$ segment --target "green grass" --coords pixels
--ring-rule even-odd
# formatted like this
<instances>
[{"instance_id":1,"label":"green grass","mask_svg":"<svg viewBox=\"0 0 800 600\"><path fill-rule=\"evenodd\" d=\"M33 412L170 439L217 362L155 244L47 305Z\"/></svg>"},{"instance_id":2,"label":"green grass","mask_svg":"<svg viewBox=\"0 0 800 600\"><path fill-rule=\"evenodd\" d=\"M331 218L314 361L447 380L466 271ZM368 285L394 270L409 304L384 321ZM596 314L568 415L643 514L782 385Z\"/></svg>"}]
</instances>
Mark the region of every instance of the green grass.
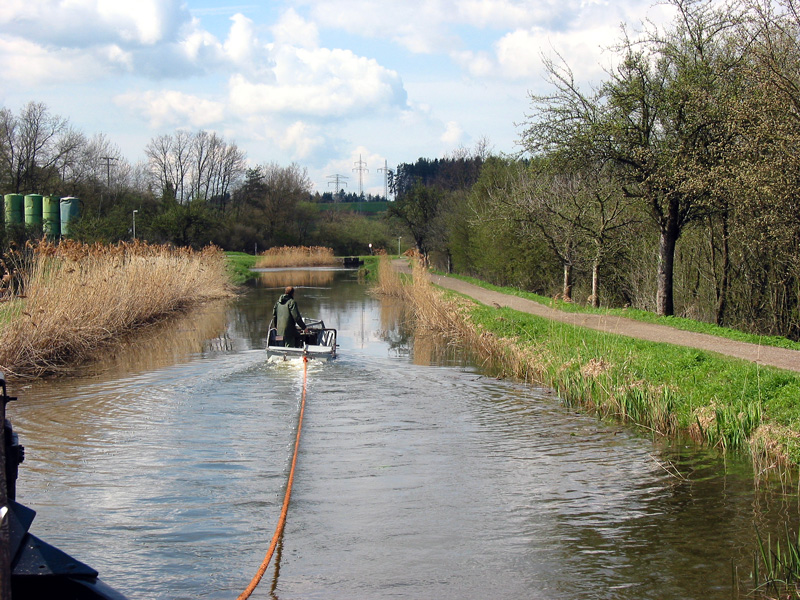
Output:
<instances>
[{"instance_id":1,"label":"green grass","mask_svg":"<svg viewBox=\"0 0 800 600\"><path fill-rule=\"evenodd\" d=\"M748 333L686 318L674 317L662 317L650 312L636 309L610 308L594 308L576 303L570 303L523 291L517 288L496 286L474 278L464 276L450 275L450 276L487 289L531 300L565 312L588 313L617 316L645 322L668 326L677 329L707 334L739 341L796 350L800 350L800 343L780 336L765 336Z\"/></svg>"},{"instance_id":2,"label":"green grass","mask_svg":"<svg viewBox=\"0 0 800 600\"><path fill-rule=\"evenodd\" d=\"M364 261L364 265L359 268L359 275L367 282L372 283L377 282L379 256L368 255L358 257Z\"/></svg>"},{"instance_id":3,"label":"green grass","mask_svg":"<svg viewBox=\"0 0 800 600\"><path fill-rule=\"evenodd\" d=\"M364 202L352 202L330 203L320 203L316 205L320 212L327 211L348 212L361 213L371 215L383 214L388 210L389 202Z\"/></svg>"},{"instance_id":4,"label":"green grass","mask_svg":"<svg viewBox=\"0 0 800 600\"><path fill-rule=\"evenodd\" d=\"M514 339L546 356L542 383L554 388L566 402L592 405L602 413L623 418L643 427L668 433L695 429L711 445L733 450L746 449L753 431L763 422L783 432L778 440L791 462L800 465L800 447L791 432L800 432L800 375L702 351L663 343L648 342L553 321L506 308L499 309L477 304L471 311L472 320L481 327L500 336ZM603 372L589 375L582 370L593 361L603 363ZM715 417L707 421L703 416Z\"/></svg>"},{"instance_id":5,"label":"green grass","mask_svg":"<svg viewBox=\"0 0 800 600\"><path fill-rule=\"evenodd\" d=\"M227 269L232 283L238 285L243 283L254 277L254 273L250 269L255 264L257 257L253 255L242 252L226 252L227 265Z\"/></svg>"}]
</instances>

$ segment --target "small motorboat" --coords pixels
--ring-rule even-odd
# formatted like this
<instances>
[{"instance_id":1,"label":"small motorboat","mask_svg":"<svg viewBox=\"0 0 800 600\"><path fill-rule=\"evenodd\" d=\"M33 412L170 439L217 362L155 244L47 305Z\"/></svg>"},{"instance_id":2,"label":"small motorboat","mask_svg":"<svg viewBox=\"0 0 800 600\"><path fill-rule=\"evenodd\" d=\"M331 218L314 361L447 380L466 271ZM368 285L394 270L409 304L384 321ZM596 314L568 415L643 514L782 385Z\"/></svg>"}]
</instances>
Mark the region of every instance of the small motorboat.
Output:
<instances>
[{"instance_id":1,"label":"small motorboat","mask_svg":"<svg viewBox=\"0 0 800 600\"><path fill-rule=\"evenodd\" d=\"M303 345L299 347L285 347L283 336L278 336L274 321L270 323L267 345L267 355L268 359L276 358L286 360L293 358L321 359L325 360L336 357L337 339L337 329L327 328L321 319L304 319L306 327L305 331L298 328L298 333Z\"/></svg>"}]
</instances>

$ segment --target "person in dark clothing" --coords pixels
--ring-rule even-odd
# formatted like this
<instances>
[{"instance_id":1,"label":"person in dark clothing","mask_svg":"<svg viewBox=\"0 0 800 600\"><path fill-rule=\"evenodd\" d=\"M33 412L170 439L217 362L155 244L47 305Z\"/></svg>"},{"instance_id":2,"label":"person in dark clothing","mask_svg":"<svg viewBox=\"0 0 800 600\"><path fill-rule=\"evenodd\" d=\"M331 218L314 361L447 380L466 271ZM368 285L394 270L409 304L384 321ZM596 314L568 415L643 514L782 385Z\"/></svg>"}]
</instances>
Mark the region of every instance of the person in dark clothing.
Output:
<instances>
[{"instance_id":1,"label":"person in dark clothing","mask_svg":"<svg viewBox=\"0 0 800 600\"><path fill-rule=\"evenodd\" d=\"M285 347L301 347L303 342L297 327L304 331L306 326L301 316L296 302L294 299L294 288L291 286L287 286L284 293L275 305L273 311L273 318L277 331L277 336L283 336Z\"/></svg>"}]
</instances>

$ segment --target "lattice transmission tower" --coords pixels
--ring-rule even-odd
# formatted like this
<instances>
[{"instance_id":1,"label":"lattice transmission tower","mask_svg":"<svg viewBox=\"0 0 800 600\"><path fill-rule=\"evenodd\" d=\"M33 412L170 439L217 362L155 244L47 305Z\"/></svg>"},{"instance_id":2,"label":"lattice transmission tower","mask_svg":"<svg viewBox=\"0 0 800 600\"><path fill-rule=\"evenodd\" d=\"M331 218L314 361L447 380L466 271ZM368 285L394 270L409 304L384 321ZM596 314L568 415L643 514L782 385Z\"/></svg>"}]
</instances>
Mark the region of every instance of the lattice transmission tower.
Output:
<instances>
[{"instance_id":1,"label":"lattice transmission tower","mask_svg":"<svg viewBox=\"0 0 800 600\"><path fill-rule=\"evenodd\" d=\"M359 197L363 196L363 175L365 172L369 172L366 166L367 162L363 161L360 153L358 161L354 163L355 167L351 170L358 172L359 180Z\"/></svg>"}]
</instances>

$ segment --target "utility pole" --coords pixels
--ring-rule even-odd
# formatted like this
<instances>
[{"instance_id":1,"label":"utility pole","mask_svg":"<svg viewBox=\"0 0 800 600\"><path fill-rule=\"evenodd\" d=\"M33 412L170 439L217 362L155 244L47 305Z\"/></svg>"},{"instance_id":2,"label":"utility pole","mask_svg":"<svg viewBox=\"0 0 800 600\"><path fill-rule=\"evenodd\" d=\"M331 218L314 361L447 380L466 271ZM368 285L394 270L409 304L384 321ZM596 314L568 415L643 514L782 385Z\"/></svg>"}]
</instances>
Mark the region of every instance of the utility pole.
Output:
<instances>
[{"instance_id":1,"label":"utility pole","mask_svg":"<svg viewBox=\"0 0 800 600\"><path fill-rule=\"evenodd\" d=\"M378 172L384 172L384 196L386 201L388 201L388 174L389 172L387 160L385 159L384 163L384 167L378 169L377 168Z\"/></svg>"},{"instance_id":2,"label":"utility pole","mask_svg":"<svg viewBox=\"0 0 800 600\"><path fill-rule=\"evenodd\" d=\"M105 161L107 174L107 188L110 189L110 167L111 161L115 161L119 159L115 157L103 156L105 157L100 157L100 161Z\"/></svg>"},{"instance_id":3,"label":"utility pole","mask_svg":"<svg viewBox=\"0 0 800 600\"><path fill-rule=\"evenodd\" d=\"M335 203L340 192L343 188L339 186L345 186L348 184L342 180L340 184L340 180L348 179L348 176L337 174L327 176L327 179L331 179L335 181L328 181L328 186L334 183L335 187L334 198Z\"/></svg>"},{"instance_id":4,"label":"utility pole","mask_svg":"<svg viewBox=\"0 0 800 600\"><path fill-rule=\"evenodd\" d=\"M105 161L106 168L107 174L107 190L110 191L110 167L111 161L115 161L119 159L115 157L106 156L102 156L104 157L100 157L100 162ZM100 205L98 208L99 212L102 205L103 194L101 191L101 198Z\"/></svg>"},{"instance_id":5,"label":"utility pole","mask_svg":"<svg viewBox=\"0 0 800 600\"><path fill-rule=\"evenodd\" d=\"M370 172L366 168L366 162L361 159L361 153L358 161L354 163L355 167L351 170L358 172L359 176L359 199L363 194L363 174L366 172Z\"/></svg>"}]
</instances>

